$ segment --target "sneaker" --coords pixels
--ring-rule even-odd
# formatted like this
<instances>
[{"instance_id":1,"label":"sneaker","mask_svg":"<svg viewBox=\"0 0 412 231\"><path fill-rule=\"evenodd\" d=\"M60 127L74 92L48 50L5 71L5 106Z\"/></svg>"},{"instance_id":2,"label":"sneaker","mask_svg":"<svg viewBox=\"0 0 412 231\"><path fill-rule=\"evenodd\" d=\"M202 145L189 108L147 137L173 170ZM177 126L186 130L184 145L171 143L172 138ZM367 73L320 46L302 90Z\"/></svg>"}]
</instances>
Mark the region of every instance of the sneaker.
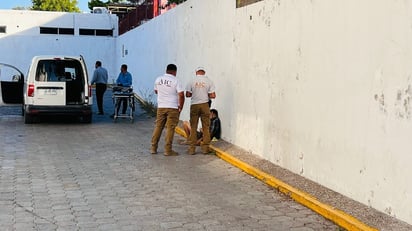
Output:
<instances>
[{"instance_id":1,"label":"sneaker","mask_svg":"<svg viewBox=\"0 0 412 231\"><path fill-rule=\"evenodd\" d=\"M167 156L177 156L178 154L178 153L172 150L173 151L167 152L165 152L164 155Z\"/></svg>"}]
</instances>

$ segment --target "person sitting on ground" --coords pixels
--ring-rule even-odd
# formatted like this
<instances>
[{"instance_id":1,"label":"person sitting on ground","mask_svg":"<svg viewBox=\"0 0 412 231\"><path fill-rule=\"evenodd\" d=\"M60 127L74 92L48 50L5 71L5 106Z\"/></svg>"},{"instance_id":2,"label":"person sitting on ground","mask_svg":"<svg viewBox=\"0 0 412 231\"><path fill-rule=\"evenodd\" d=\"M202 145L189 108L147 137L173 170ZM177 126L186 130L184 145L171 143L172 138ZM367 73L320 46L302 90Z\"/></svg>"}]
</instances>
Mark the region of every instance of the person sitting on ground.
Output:
<instances>
[{"instance_id":1,"label":"person sitting on ground","mask_svg":"<svg viewBox=\"0 0 412 231\"><path fill-rule=\"evenodd\" d=\"M218 116L218 111L215 109L211 109L210 112L210 134L212 141L220 140L221 136L221 125L220 120ZM187 139L185 143L183 144L189 144L189 139L191 131L190 121L183 121L183 128L185 132ZM201 129L200 129L196 131L197 133L197 140L196 144L198 147L201 143L202 141L202 135Z\"/></svg>"}]
</instances>

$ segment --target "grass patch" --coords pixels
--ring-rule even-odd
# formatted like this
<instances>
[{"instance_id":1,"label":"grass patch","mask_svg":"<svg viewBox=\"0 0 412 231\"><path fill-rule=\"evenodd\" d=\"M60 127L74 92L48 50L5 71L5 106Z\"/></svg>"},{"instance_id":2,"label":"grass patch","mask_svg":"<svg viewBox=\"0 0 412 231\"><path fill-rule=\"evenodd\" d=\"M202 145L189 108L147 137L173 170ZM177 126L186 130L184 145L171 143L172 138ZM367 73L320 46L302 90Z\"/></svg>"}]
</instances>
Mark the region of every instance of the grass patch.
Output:
<instances>
[{"instance_id":1,"label":"grass patch","mask_svg":"<svg viewBox=\"0 0 412 231\"><path fill-rule=\"evenodd\" d=\"M157 109L157 104L154 99L155 97L153 90L150 90L146 89L144 90L139 90L140 95L136 94L135 93L135 97L143 110L149 115L153 117L157 116L156 115Z\"/></svg>"}]
</instances>

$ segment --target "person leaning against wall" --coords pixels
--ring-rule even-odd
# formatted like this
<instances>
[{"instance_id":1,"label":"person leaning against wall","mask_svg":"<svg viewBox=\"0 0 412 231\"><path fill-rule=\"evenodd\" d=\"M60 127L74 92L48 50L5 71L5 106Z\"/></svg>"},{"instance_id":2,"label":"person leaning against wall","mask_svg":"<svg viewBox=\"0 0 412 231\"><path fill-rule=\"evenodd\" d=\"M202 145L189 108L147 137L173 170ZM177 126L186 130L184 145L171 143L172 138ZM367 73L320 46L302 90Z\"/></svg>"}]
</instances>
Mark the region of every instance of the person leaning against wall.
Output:
<instances>
[{"instance_id":1,"label":"person leaning against wall","mask_svg":"<svg viewBox=\"0 0 412 231\"><path fill-rule=\"evenodd\" d=\"M164 156L175 156L179 154L172 149L172 147L175 129L179 121L180 113L184 105L185 98L184 95L184 90L179 80L176 76L177 68L175 64L169 64L166 69L166 73L155 80L154 86L154 90L157 95L157 103L158 103L155 127L153 133L151 143L151 154L157 154L158 144L161 134L166 125L166 131Z\"/></svg>"},{"instance_id":2,"label":"person leaning against wall","mask_svg":"<svg viewBox=\"0 0 412 231\"><path fill-rule=\"evenodd\" d=\"M196 77L191 80L188 84L186 88L186 97L191 97L190 116L190 124L191 128L198 128L199 117L202 125L202 140L201 149L203 154L208 154L210 151L209 146L211 138L210 137L210 114L209 99L215 99L216 95L215 90L215 86L212 80L211 80L205 75L206 73L205 69L202 67L195 69ZM197 137L196 132L191 132L190 137L190 145L188 149L188 154L193 155L196 153L196 149Z\"/></svg>"},{"instance_id":3,"label":"person leaning against wall","mask_svg":"<svg viewBox=\"0 0 412 231\"><path fill-rule=\"evenodd\" d=\"M105 92L107 88L108 77L108 73L106 69L102 67L102 65L101 61L96 61L95 66L95 68L92 79L91 84L96 84L96 98L98 109L98 115L102 115L104 114L103 105L103 97Z\"/></svg>"}]
</instances>

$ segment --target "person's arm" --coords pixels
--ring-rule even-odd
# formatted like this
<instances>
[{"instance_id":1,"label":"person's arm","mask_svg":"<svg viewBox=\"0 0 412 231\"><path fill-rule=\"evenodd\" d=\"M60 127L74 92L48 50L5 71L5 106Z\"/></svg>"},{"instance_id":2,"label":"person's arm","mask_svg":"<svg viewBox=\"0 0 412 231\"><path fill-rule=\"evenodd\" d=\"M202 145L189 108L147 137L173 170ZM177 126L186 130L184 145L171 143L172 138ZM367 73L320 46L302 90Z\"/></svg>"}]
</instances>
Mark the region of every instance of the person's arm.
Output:
<instances>
[{"instance_id":1,"label":"person's arm","mask_svg":"<svg viewBox=\"0 0 412 231\"><path fill-rule=\"evenodd\" d=\"M178 108L179 112L181 112L183 108L185 100L184 93L184 91L180 92L178 94Z\"/></svg>"},{"instance_id":2,"label":"person's arm","mask_svg":"<svg viewBox=\"0 0 412 231\"><path fill-rule=\"evenodd\" d=\"M216 94L217 93L213 92L208 94L210 100L211 99L215 99L216 98Z\"/></svg>"},{"instance_id":3,"label":"person's arm","mask_svg":"<svg viewBox=\"0 0 412 231\"><path fill-rule=\"evenodd\" d=\"M97 71L95 70L93 74L92 81L91 80L91 85L92 85L96 82L97 78Z\"/></svg>"},{"instance_id":4,"label":"person's arm","mask_svg":"<svg viewBox=\"0 0 412 231\"><path fill-rule=\"evenodd\" d=\"M210 86L208 90L208 93L209 99L215 99L216 97L215 89L215 85L214 85L213 81L209 80L210 82Z\"/></svg>"}]
</instances>

